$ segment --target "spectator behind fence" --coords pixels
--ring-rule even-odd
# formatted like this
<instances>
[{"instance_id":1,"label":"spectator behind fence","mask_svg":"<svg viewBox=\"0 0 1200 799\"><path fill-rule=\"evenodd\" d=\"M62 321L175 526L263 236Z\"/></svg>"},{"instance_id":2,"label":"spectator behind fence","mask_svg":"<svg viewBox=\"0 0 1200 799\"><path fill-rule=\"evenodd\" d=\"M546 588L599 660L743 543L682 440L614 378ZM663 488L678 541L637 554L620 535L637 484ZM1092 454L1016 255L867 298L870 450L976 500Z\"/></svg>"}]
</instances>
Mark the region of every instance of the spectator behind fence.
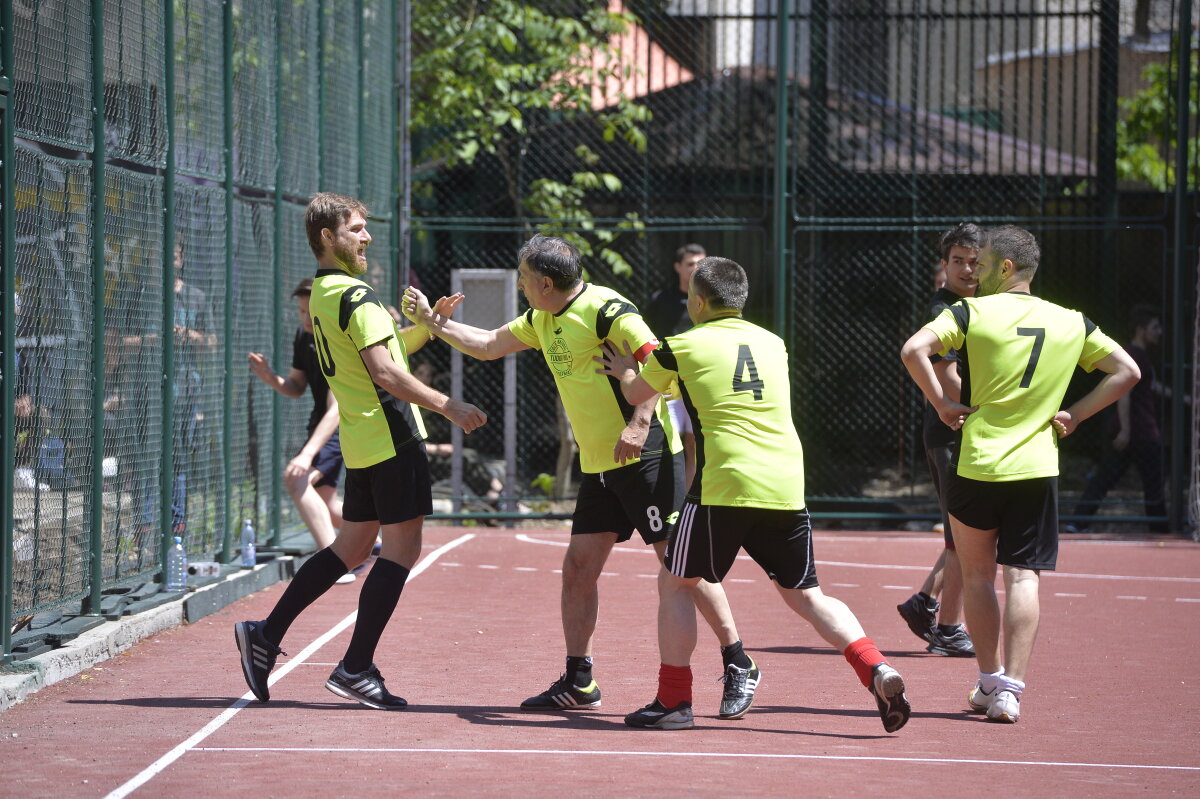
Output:
<instances>
[{"instance_id":1,"label":"spectator behind fence","mask_svg":"<svg viewBox=\"0 0 1200 799\"><path fill-rule=\"evenodd\" d=\"M1163 444L1159 406L1160 399L1170 396L1170 390L1157 380L1149 350L1160 343L1163 332L1160 311L1148 305L1137 305L1131 311L1132 340L1126 350L1141 370L1142 378L1132 390L1118 400L1115 413L1110 413L1110 420L1104 436L1101 459L1088 476L1086 487L1074 514L1082 519L1064 527L1065 532L1074 533L1085 531L1100 502L1124 474L1131 464L1137 469L1142 483L1145 514L1149 516L1166 517L1166 511L1162 467ZM1150 522L1149 529L1154 532L1168 532L1166 521Z\"/></svg>"},{"instance_id":2,"label":"spectator behind fence","mask_svg":"<svg viewBox=\"0 0 1200 799\"><path fill-rule=\"evenodd\" d=\"M274 373L263 353L251 352L247 355L250 370L264 383L283 396L296 399L301 398L307 389L311 389L313 404L306 427L306 439L299 451L286 465L283 472L284 483L301 518L305 522L319 550L330 546L342 524L342 502L336 490L343 465L338 428L338 405L330 390L317 356L309 307L313 278L305 277L293 291L301 324L293 339L291 368L286 378ZM354 572L348 572L336 581L343 584L356 580Z\"/></svg>"}]
</instances>

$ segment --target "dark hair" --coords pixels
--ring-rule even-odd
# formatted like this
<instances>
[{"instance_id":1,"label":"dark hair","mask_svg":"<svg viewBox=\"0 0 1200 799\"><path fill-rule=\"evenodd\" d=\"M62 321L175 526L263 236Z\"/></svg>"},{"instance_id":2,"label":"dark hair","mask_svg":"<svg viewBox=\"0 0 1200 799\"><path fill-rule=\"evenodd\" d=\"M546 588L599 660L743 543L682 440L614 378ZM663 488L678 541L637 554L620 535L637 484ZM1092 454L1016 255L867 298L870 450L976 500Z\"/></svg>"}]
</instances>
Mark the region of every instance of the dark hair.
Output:
<instances>
[{"instance_id":1,"label":"dark hair","mask_svg":"<svg viewBox=\"0 0 1200 799\"><path fill-rule=\"evenodd\" d=\"M744 269L737 263L729 259L717 256L710 256L700 260L692 277L696 289L714 308L739 311L744 308L748 295L748 280Z\"/></svg>"},{"instance_id":2,"label":"dark hair","mask_svg":"<svg viewBox=\"0 0 1200 799\"><path fill-rule=\"evenodd\" d=\"M297 285L292 293L292 297L311 296L314 278L309 276L302 279Z\"/></svg>"},{"instance_id":3,"label":"dark hair","mask_svg":"<svg viewBox=\"0 0 1200 799\"><path fill-rule=\"evenodd\" d=\"M962 222L953 228L944 232L939 239L939 249L941 261L949 261L950 249L956 246L978 251L981 247L983 232L976 224L969 222Z\"/></svg>"},{"instance_id":4,"label":"dark hair","mask_svg":"<svg viewBox=\"0 0 1200 799\"><path fill-rule=\"evenodd\" d=\"M581 278L580 258L578 250L564 239L537 234L522 246L518 254L518 265L523 263L540 274L550 277L556 289L567 290L574 286Z\"/></svg>"},{"instance_id":5,"label":"dark hair","mask_svg":"<svg viewBox=\"0 0 1200 799\"><path fill-rule=\"evenodd\" d=\"M1161 313L1157 307L1147 304L1136 304L1130 311L1130 315L1131 333L1135 333L1138 329L1147 327L1152 321L1157 319L1161 322L1162 317Z\"/></svg>"},{"instance_id":6,"label":"dark hair","mask_svg":"<svg viewBox=\"0 0 1200 799\"><path fill-rule=\"evenodd\" d=\"M318 193L311 198L305 213L305 226L308 243L315 256L320 257L325 247L320 232L325 229L336 230L338 225L347 221L353 212L357 212L365 218L369 214L365 204L354 198L333 193Z\"/></svg>"},{"instance_id":7,"label":"dark hair","mask_svg":"<svg viewBox=\"0 0 1200 799\"><path fill-rule=\"evenodd\" d=\"M1013 225L1006 225L988 230L984 235L983 244L1002 259L1013 261L1017 274L1026 279L1031 279L1039 267L1041 251L1036 239L1030 231Z\"/></svg>"},{"instance_id":8,"label":"dark hair","mask_svg":"<svg viewBox=\"0 0 1200 799\"><path fill-rule=\"evenodd\" d=\"M688 243L681 246L676 250L674 263L682 262L687 255L698 255L702 257L707 255L705 248L701 245L697 243Z\"/></svg>"}]
</instances>

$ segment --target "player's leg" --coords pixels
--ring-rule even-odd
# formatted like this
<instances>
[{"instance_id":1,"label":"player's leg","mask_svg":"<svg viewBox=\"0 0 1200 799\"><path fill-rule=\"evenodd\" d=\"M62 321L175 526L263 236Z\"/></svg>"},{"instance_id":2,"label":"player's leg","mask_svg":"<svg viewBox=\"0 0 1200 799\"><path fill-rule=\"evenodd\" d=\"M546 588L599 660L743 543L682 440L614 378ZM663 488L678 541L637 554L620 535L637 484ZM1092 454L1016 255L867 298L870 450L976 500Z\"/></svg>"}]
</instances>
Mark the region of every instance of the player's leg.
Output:
<instances>
[{"instance_id":1,"label":"player's leg","mask_svg":"<svg viewBox=\"0 0 1200 799\"><path fill-rule=\"evenodd\" d=\"M919 591L897 606L898 611L913 633L929 644L936 643L937 619L942 606L937 598L943 593L946 555L943 549ZM950 462L951 448L926 441L926 458L934 493L938 499L944 534L948 540L950 535L944 496L945 481Z\"/></svg>"},{"instance_id":2,"label":"player's leg","mask_svg":"<svg viewBox=\"0 0 1200 799\"><path fill-rule=\"evenodd\" d=\"M618 537L616 533L603 532L588 534L572 535L563 561L562 574L561 611L564 634L568 657L591 657L594 636L598 615L598 578Z\"/></svg>"},{"instance_id":3,"label":"player's leg","mask_svg":"<svg viewBox=\"0 0 1200 799\"><path fill-rule=\"evenodd\" d=\"M1005 674L1016 681L1024 682L1040 621L1040 604L1039 600L1040 572L1033 570L1003 566L1004 583L1006 591L1003 624Z\"/></svg>"},{"instance_id":4,"label":"player's leg","mask_svg":"<svg viewBox=\"0 0 1200 799\"><path fill-rule=\"evenodd\" d=\"M692 584L691 592L695 610L699 611L718 639L723 649L738 644L740 640L726 594L722 585L701 580ZM667 541L654 542L653 547L661 564L664 559L667 547Z\"/></svg>"},{"instance_id":5,"label":"player's leg","mask_svg":"<svg viewBox=\"0 0 1200 799\"><path fill-rule=\"evenodd\" d=\"M1152 440L1131 441L1129 445L1130 457L1138 471L1143 488L1145 515L1162 517L1168 515L1165 501L1162 465L1162 442L1153 438ZM1168 532L1167 522L1153 522L1148 525L1151 532Z\"/></svg>"},{"instance_id":6,"label":"player's leg","mask_svg":"<svg viewBox=\"0 0 1200 799\"><path fill-rule=\"evenodd\" d=\"M995 589L997 528L987 529L970 526L951 513L951 523L963 581L963 613L974 643L976 659L981 673L994 673L1000 671L1002 664L999 653L1000 629L1000 611Z\"/></svg>"},{"instance_id":7,"label":"player's leg","mask_svg":"<svg viewBox=\"0 0 1200 799\"><path fill-rule=\"evenodd\" d=\"M903 680L866 634L853 612L840 600L824 594L818 583L813 552L811 522L808 511L759 510L757 515L766 520L745 537L744 548L773 580L782 598L791 609L811 624L822 638L841 651L862 684L874 697L886 732L895 732L906 724L910 713Z\"/></svg>"},{"instance_id":8,"label":"player's leg","mask_svg":"<svg viewBox=\"0 0 1200 799\"><path fill-rule=\"evenodd\" d=\"M324 549L332 544L337 533L331 521L328 505L317 491L315 485L324 475L314 468L310 468L304 473L285 473L285 485L301 519L305 523L319 548Z\"/></svg>"}]
</instances>

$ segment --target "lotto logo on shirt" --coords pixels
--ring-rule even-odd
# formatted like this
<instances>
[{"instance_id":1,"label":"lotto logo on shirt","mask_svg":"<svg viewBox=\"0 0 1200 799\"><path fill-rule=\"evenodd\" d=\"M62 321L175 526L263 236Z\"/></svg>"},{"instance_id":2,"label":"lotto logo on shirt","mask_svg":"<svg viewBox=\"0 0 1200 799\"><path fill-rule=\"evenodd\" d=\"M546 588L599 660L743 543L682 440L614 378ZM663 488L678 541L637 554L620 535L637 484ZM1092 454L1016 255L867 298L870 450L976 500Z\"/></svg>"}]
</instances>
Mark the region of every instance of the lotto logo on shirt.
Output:
<instances>
[{"instance_id":1,"label":"lotto logo on shirt","mask_svg":"<svg viewBox=\"0 0 1200 799\"><path fill-rule=\"evenodd\" d=\"M573 356L564 339L560 337L556 337L547 352L547 360L559 377L567 377L571 375L573 370Z\"/></svg>"}]
</instances>

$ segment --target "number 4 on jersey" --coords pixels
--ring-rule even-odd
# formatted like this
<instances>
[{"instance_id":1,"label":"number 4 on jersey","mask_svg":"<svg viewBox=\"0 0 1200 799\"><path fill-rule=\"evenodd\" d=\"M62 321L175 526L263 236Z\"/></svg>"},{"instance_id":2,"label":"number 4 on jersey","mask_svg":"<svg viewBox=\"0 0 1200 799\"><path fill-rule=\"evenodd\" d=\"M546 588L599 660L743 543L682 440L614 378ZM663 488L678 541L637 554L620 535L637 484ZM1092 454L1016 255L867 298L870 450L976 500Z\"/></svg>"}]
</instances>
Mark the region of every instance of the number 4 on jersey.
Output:
<instances>
[{"instance_id":1,"label":"number 4 on jersey","mask_svg":"<svg viewBox=\"0 0 1200 799\"><path fill-rule=\"evenodd\" d=\"M740 344L738 352L738 358L732 382L732 388L735 393L749 391L753 393L754 400L761 401L764 384L759 378L754 360L748 345Z\"/></svg>"}]
</instances>

